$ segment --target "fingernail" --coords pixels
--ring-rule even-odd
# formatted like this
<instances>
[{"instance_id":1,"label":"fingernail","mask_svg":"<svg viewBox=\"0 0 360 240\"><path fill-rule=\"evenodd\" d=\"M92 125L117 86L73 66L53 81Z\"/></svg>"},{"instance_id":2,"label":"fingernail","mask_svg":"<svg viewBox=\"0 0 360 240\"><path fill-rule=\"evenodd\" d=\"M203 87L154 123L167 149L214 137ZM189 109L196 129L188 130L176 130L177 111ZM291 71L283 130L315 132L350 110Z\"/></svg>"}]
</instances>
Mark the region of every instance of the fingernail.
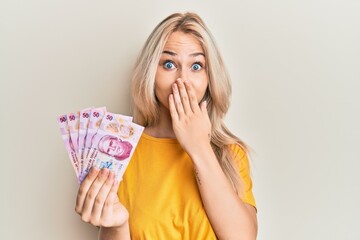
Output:
<instances>
[{"instance_id":1,"label":"fingernail","mask_svg":"<svg viewBox=\"0 0 360 240\"><path fill-rule=\"evenodd\" d=\"M108 178L111 180L114 178L115 173L112 171L110 171L109 174Z\"/></svg>"},{"instance_id":2,"label":"fingernail","mask_svg":"<svg viewBox=\"0 0 360 240\"><path fill-rule=\"evenodd\" d=\"M108 173L108 169L106 168L102 168L101 170L101 174L102 176L106 176Z\"/></svg>"},{"instance_id":3,"label":"fingernail","mask_svg":"<svg viewBox=\"0 0 360 240\"><path fill-rule=\"evenodd\" d=\"M95 174L100 170L96 167L92 167L90 171L90 174Z\"/></svg>"},{"instance_id":4,"label":"fingernail","mask_svg":"<svg viewBox=\"0 0 360 240\"><path fill-rule=\"evenodd\" d=\"M116 186L118 184L118 180L116 180L113 182L113 186Z\"/></svg>"}]
</instances>

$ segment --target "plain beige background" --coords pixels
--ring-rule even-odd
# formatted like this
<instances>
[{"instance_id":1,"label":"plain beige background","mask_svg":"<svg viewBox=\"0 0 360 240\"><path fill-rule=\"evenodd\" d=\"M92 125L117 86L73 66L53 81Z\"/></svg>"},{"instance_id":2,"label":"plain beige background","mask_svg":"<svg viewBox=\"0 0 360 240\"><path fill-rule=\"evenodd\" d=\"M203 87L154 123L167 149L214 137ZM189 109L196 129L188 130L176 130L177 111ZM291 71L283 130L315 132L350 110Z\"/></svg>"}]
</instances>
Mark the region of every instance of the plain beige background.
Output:
<instances>
[{"instance_id":1,"label":"plain beige background","mask_svg":"<svg viewBox=\"0 0 360 240\"><path fill-rule=\"evenodd\" d=\"M77 184L74 173L62 142L56 121L57 115L90 106L107 106L110 111L129 114L129 69L146 38L158 22L174 11L195 11L201 15L215 36L231 75L233 83L232 105L226 120L230 128L253 148L252 172L258 208L259 228L259 239L278 240L302 240L306 239L349 240L360 239L359 217L360 213L360 152L359 148L360 128L360 2L356 0L268 1L151 1L38 0L2 0L0 4L0 43L1 179L0 229L1 239L65 239L69 240L96 239L96 229L82 222L74 211Z\"/></svg>"}]
</instances>

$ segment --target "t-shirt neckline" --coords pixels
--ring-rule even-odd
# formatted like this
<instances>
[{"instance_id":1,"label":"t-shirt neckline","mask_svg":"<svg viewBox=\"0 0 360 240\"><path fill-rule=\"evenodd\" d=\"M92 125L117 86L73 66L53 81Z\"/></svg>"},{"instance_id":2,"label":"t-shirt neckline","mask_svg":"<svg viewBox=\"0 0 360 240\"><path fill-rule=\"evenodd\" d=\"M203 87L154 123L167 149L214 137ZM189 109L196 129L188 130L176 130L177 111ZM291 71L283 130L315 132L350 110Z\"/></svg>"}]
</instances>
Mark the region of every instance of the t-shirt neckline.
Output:
<instances>
[{"instance_id":1,"label":"t-shirt neckline","mask_svg":"<svg viewBox=\"0 0 360 240\"><path fill-rule=\"evenodd\" d=\"M178 140L175 138L160 138L149 135L143 132L142 135L142 137L148 140L157 142L166 143L179 144Z\"/></svg>"}]
</instances>

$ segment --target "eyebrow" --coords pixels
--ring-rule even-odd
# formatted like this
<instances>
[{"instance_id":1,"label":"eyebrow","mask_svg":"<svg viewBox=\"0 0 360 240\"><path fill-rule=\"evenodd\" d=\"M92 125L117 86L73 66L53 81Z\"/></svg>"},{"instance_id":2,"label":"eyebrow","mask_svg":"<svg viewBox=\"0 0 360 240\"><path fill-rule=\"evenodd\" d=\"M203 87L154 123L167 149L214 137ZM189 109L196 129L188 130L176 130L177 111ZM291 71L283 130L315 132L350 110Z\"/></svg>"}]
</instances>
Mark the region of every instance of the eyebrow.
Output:
<instances>
[{"instance_id":1,"label":"eyebrow","mask_svg":"<svg viewBox=\"0 0 360 240\"><path fill-rule=\"evenodd\" d=\"M174 52L166 50L165 50L161 53L171 55L171 56L175 56L178 55ZM205 54L201 52L196 52L191 54L190 55L190 56L195 57L201 55L204 57L205 57Z\"/></svg>"}]
</instances>

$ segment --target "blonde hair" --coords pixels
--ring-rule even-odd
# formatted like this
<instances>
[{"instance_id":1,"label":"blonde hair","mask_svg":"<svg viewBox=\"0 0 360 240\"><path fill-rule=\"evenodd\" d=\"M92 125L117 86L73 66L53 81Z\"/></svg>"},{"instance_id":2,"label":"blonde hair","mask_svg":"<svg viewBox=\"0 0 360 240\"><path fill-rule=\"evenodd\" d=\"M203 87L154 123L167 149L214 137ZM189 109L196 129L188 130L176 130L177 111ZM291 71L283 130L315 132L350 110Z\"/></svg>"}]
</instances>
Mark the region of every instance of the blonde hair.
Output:
<instances>
[{"instance_id":1,"label":"blonde hair","mask_svg":"<svg viewBox=\"0 0 360 240\"><path fill-rule=\"evenodd\" d=\"M229 131L224 124L223 119L229 107L229 100L231 93L231 88L230 79L217 46L210 32L200 17L194 13L174 13L166 18L156 26L148 38L143 47L140 55L137 60L133 71L132 82L133 109L134 121L144 126L151 126L156 123L159 117L158 111L158 103L156 99L154 87L155 83L155 76L160 58L166 42L171 33L178 31L191 34L197 38L202 46L205 54L209 84L203 99L207 101L207 108L212 127L211 138L211 144L220 165L223 171L239 196L243 195L241 188L241 179L234 158L234 152L230 147L235 144L242 148L247 154L247 148L244 142L243 142Z\"/></svg>"}]
</instances>

